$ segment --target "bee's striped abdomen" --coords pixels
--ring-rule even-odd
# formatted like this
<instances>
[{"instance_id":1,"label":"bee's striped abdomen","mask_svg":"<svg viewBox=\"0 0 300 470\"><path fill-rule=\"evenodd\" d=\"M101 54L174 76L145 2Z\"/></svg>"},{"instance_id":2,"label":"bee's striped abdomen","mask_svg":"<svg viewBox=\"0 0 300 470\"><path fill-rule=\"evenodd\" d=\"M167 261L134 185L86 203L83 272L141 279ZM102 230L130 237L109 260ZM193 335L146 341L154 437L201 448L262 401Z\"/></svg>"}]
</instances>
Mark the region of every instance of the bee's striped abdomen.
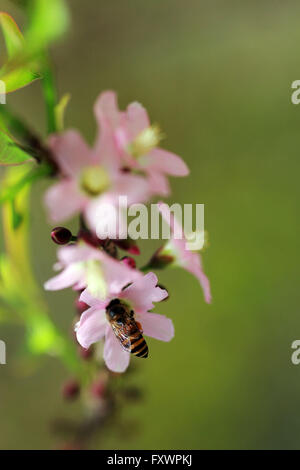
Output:
<instances>
[{"instance_id":1,"label":"bee's striped abdomen","mask_svg":"<svg viewBox=\"0 0 300 470\"><path fill-rule=\"evenodd\" d=\"M148 356L148 347L146 342L143 336L139 333L136 337L131 337L131 341L130 352L138 357L143 358L147 358Z\"/></svg>"}]
</instances>

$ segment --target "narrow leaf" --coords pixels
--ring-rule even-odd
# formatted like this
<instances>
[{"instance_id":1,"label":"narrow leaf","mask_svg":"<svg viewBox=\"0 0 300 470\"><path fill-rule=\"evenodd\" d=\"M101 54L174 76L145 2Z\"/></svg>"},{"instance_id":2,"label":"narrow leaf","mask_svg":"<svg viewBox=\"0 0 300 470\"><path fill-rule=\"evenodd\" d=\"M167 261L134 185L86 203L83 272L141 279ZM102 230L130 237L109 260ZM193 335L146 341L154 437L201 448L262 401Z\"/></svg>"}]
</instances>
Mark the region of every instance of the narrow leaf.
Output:
<instances>
[{"instance_id":1,"label":"narrow leaf","mask_svg":"<svg viewBox=\"0 0 300 470\"><path fill-rule=\"evenodd\" d=\"M19 165L28 161L32 161L32 157L22 150L14 140L5 133L0 131L0 165Z\"/></svg>"},{"instance_id":2,"label":"narrow leaf","mask_svg":"<svg viewBox=\"0 0 300 470\"><path fill-rule=\"evenodd\" d=\"M25 67L17 67L12 69L8 66L4 66L0 72L0 79L4 82L7 93L13 92L30 84L42 76L37 72Z\"/></svg>"},{"instance_id":3,"label":"narrow leaf","mask_svg":"<svg viewBox=\"0 0 300 470\"><path fill-rule=\"evenodd\" d=\"M13 230L17 230L19 228L23 221L23 217L21 213L17 211L16 207L15 202L13 199L11 202L11 223Z\"/></svg>"},{"instance_id":4,"label":"narrow leaf","mask_svg":"<svg viewBox=\"0 0 300 470\"><path fill-rule=\"evenodd\" d=\"M0 25L2 29L7 50L8 62L4 65L0 71L0 78L5 86L5 90L7 93L14 91L27 85L36 80L40 76L37 71L36 65L32 62L27 63L15 58L24 56L25 46L25 40L19 28L13 18L5 12L0 12Z\"/></svg>"},{"instance_id":5,"label":"narrow leaf","mask_svg":"<svg viewBox=\"0 0 300 470\"><path fill-rule=\"evenodd\" d=\"M13 57L17 53L24 47L24 38L19 28L13 18L8 14L4 12L0 12L0 21L5 41L8 55L9 58Z\"/></svg>"},{"instance_id":6,"label":"narrow leaf","mask_svg":"<svg viewBox=\"0 0 300 470\"><path fill-rule=\"evenodd\" d=\"M64 127L64 117L66 108L70 100L71 96L70 94L65 94L58 103L55 108L56 126L58 131L63 131Z\"/></svg>"},{"instance_id":7,"label":"narrow leaf","mask_svg":"<svg viewBox=\"0 0 300 470\"><path fill-rule=\"evenodd\" d=\"M50 166L46 165L39 165L34 167L31 171L27 171L27 172L21 175L21 177L8 186L7 184L1 187L0 194L0 205L7 201L13 201L19 193L25 187L31 184L37 180L45 177L51 174L52 170Z\"/></svg>"}]
</instances>

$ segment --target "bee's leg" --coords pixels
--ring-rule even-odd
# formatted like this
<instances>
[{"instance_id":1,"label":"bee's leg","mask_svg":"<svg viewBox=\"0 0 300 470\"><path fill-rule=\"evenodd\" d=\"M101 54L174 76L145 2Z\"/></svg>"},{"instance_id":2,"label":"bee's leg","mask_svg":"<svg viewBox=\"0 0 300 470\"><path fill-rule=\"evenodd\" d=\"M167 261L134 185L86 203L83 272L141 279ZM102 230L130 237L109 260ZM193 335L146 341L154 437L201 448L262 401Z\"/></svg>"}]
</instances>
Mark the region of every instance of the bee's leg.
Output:
<instances>
[{"instance_id":1,"label":"bee's leg","mask_svg":"<svg viewBox=\"0 0 300 470\"><path fill-rule=\"evenodd\" d=\"M143 331L142 326L140 322L136 322L137 325L141 333L143 333Z\"/></svg>"}]
</instances>

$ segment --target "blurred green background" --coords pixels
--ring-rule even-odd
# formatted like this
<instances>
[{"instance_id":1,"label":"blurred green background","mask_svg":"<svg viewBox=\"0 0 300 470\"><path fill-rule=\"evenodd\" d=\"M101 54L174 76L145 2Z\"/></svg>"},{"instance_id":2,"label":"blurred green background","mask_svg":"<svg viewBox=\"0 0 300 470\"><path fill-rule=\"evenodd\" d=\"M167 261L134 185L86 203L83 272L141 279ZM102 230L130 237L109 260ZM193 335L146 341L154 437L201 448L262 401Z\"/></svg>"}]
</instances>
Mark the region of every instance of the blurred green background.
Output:
<instances>
[{"instance_id":1,"label":"blurred green background","mask_svg":"<svg viewBox=\"0 0 300 470\"><path fill-rule=\"evenodd\" d=\"M209 233L210 246L203 255L205 268L212 284L213 304L206 305L197 281L186 272L174 270L163 272L159 279L171 292L170 301L161 305L156 310L173 318L177 337L168 345L150 339L151 359L139 366L133 381L145 388L145 400L126 409L124 413L128 418L139 421L138 433L129 439L115 431L109 432L101 442L101 448L131 449L223 449L300 448L300 368L291 364L291 342L300 337L299 286L299 173L300 107L291 104L291 83L300 78L299 48L300 38L300 5L298 1L248 0L241 2L230 0L165 0L139 1L71 0L70 5L72 16L72 30L65 40L54 47L53 54L60 93L70 92L73 97L67 113L67 126L78 127L91 143L95 130L92 106L99 92L106 89L116 89L123 109L129 101L138 100L148 108L153 121L158 122L167 136L164 146L183 156L192 171L189 178L172 180L173 193L170 201L205 204L205 226ZM49 422L59 415L78 416L78 405L65 405L60 394L61 383L68 377L62 365L54 359L44 359L40 368L31 376L19 360L22 355L23 331L21 327L0 325L0 338L7 342L8 364L0 367L0 449L56 448L58 439L51 433ZM45 224L45 213L41 203L41 195L46 185L40 184L34 191L32 214L33 234L32 242L35 272L41 284L51 276L56 249L49 240L50 226ZM10 96L7 101L36 128L44 132L44 112L39 82ZM46 293L52 317L67 332L73 319L72 292ZM22 17L9 1L1 0L1 8L13 14L22 23Z\"/></svg>"}]
</instances>

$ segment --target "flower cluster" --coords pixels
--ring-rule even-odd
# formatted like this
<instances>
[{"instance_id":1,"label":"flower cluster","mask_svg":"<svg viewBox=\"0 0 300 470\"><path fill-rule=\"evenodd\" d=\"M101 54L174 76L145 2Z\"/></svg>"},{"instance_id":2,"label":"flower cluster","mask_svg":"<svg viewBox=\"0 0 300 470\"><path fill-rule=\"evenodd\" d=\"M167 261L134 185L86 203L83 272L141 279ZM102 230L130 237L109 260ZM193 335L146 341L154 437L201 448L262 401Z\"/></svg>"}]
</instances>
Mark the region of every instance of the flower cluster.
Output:
<instances>
[{"instance_id":1,"label":"flower cluster","mask_svg":"<svg viewBox=\"0 0 300 470\"><path fill-rule=\"evenodd\" d=\"M44 284L47 290L56 290L71 287L78 292L80 304L86 308L75 327L78 343L86 349L105 337L105 342L103 354L105 363L112 372L124 372L128 366L131 353L145 358L144 350L139 350L139 345L145 345L143 335L169 342L175 334L172 321L164 316L150 312L154 307L154 302L160 302L168 297L167 291L158 286L157 276L150 270L169 265L181 266L198 278L203 289L206 302L210 302L211 298L209 282L203 271L199 254L188 250L184 239L178 240L172 235L170 240L155 253L143 271L137 269L134 259L129 256L119 257L120 248L131 254L139 254L139 249L135 242L129 239L124 240L117 237L102 237L97 227L100 218L106 217L107 226L119 209L120 197L125 195L129 204L149 202L153 196L166 196L170 194L168 176L187 176L188 168L180 157L159 147L163 135L157 125L151 125L146 109L138 103L131 103L124 112L119 110L115 93L110 91L101 94L95 105L95 114L98 125L97 137L93 149L88 146L77 131L73 130L49 136L49 146L57 171L59 181L49 188L45 196L45 202L51 222L59 223L77 214L80 218L80 228L76 237L65 227L56 227L52 232L52 239L62 247L58 248L58 261L54 267L61 272ZM158 205L164 219L169 222L172 234L177 222L162 202ZM110 204L111 211L103 213L102 209L105 204Z\"/></svg>"}]
</instances>

